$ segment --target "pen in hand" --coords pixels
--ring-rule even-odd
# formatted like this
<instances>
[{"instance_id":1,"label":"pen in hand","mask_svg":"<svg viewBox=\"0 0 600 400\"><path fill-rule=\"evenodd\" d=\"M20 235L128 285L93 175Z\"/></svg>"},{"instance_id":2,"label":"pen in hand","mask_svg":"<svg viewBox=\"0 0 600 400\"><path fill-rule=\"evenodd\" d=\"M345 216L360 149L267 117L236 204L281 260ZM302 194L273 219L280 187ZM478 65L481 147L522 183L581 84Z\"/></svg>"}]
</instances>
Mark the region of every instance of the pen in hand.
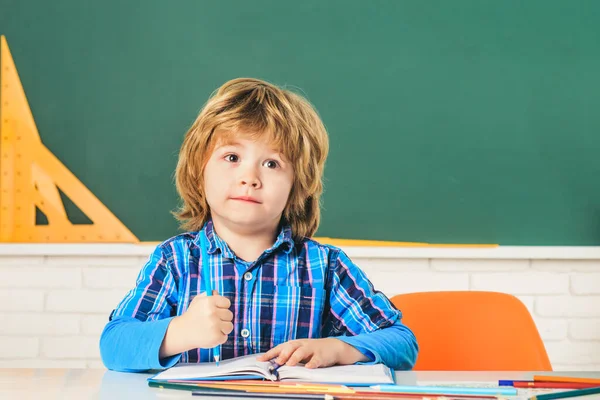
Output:
<instances>
[{"instance_id":1,"label":"pen in hand","mask_svg":"<svg viewBox=\"0 0 600 400\"><path fill-rule=\"evenodd\" d=\"M212 296L212 286L210 274L210 265L208 260L207 247L206 237L204 232L200 232L200 242L202 258L202 275L205 285L206 296ZM220 356L220 347L218 344L213 351L214 359L217 366L219 366Z\"/></svg>"}]
</instances>

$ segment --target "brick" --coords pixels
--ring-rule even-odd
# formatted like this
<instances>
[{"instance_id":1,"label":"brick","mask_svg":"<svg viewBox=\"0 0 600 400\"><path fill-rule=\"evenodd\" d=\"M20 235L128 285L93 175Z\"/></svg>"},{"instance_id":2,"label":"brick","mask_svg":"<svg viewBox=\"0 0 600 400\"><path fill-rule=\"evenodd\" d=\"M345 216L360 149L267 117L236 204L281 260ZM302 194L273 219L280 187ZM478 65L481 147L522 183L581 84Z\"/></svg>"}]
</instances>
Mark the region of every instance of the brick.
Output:
<instances>
[{"instance_id":1,"label":"brick","mask_svg":"<svg viewBox=\"0 0 600 400\"><path fill-rule=\"evenodd\" d=\"M137 261L137 262L140 267L140 268L146 264L149 260L154 250L154 248L148 251L148 255L144 256L138 256Z\"/></svg>"},{"instance_id":2,"label":"brick","mask_svg":"<svg viewBox=\"0 0 600 400\"><path fill-rule=\"evenodd\" d=\"M373 277L369 276L376 289L381 291L389 297L391 297L397 294L425 291L460 290L468 290L469 282L469 276L465 273L439 273L429 272L423 273L409 272L407 273L384 273L378 274Z\"/></svg>"},{"instance_id":3,"label":"brick","mask_svg":"<svg viewBox=\"0 0 600 400\"><path fill-rule=\"evenodd\" d=\"M538 317L533 319L544 342L553 341L561 341L567 339L568 333L568 323L565 319L560 319L542 318Z\"/></svg>"},{"instance_id":4,"label":"brick","mask_svg":"<svg viewBox=\"0 0 600 400\"><path fill-rule=\"evenodd\" d=\"M525 305L529 312L533 315L534 313L535 296L516 295L515 297L516 297Z\"/></svg>"},{"instance_id":5,"label":"brick","mask_svg":"<svg viewBox=\"0 0 600 400\"><path fill-rule=\"evenodd\" d=\"M569 338L576 340L600 340L600 319L576 319L569 322Z\"/></svg>"},{"instance_id":6,"label":"brick","mask_svg":"<svg viewBox=\"0 0 600 400\"><path fill-rule=\"evenodd\" d=\"M578 342L562 341L560 342L549 342L545 344L552 365L558 364L571 365L586 365L597 364L600 359L600 341Z\"/></svg>"},{"instance_id":7,"label":"brick","mask_svg":"<svg viewBox=\"0 0 600 400\"><path fill-rule=\"evenodd\" d=\"M43 265L38 267L1 268L0 273L3 279L0 282L0 287L9 287L16 288L20 287L27 288L79 288L81 285L81 271L77 268L62 268L46 266Z\"/></svg>"},{"instance_id":8,"label":"brick","mask_svg":"<svg viewBox=\"0 0 600 400\"><path fill-rule=\"evenodd\" d=\"M38 335L42 336L51 335L55 335L78 334L80 330L80 325L79 316L74 315L52 314L44 314L2 313L0 316L1 325L0 323L0 334L5 335Z\"/></svg>"},{"instance_id":9,"label":"brick","mask_svg":"<svg viewBox=\"0 0 600 400\"><path fill-rule=\"evenodd\" d=\"M600 261L596 260L531 260L531 266L534 270L559 272L580 271L585 272L600 271Z\"/></svg>"},{"instance_id":10,"label":"brick","mask_svg":"<svg viewBox=\"0 0 600 400\"><path fill-rule=\"evenodd\" d=\"M31 337L22 337L0 336L0 358L34 358L38 356L39 352L39 339Z\"/></svg>"},{"instance_id":11,"label":"brick","mask_svg":"<svg viewBox=\"0 0 600 400\"><path fill-rule=\"evenodd\" d=\"M547 317L561 317L565 318L576 317L600 317L600 296L541 296L536 298L535 307L535 311L537 315Z\"/></svg>"},{"instance_id":12,"label":"brick","mask_svg":"<svg viewBox=\"0 0 600 400\"><path fill-rule=\"evenodd\" d=\"M45 256L0 256L0 267L16 266L16 267L32 265L36 265L44 263Z\"/></svg>"},{"instance_id":13,"label":"brick","mask_svg":"<svg viewBox=\"0 0 600 400\"><path fill-rule=\"evenodd\" d=\"M523 273L474 273L471 277L471 290L478 290L495 291L515 294L556 294L567 293L569 289L569 280L567 274L542 272L525 272Z\"/></svg>"},{"instance_id":14,"label":"brick","mask_svg":"<svg viewBox=\"0 0 600 400\"><path fill-rule=\"evenodd\" d=\"M99 337L83 336L70 336L68 337L58 337L50 338L48 337L42 338L41 354L46 358L59 359L87 359L91 358L96 359L100 359L99 344Z\"/></svg>"},{"instance_id":15,"label":"brick","mask_svg":"<svg viewBox=\"0 0 600 400\"><path fill-rule=\"evenodd\" d=\"M143 257L144 261L140 263L140 256L47 256L46 264L54 266L73 267L120 267L137 267L138 271L144 265L148 258L149 257Z\"/></svg>"},{"instance_id":16,"label":"brick","mask_svg":"<svg viewBox=\"0 0 600 400\"><path fill-rule=\"evenodd\" d=\"M572 264L574 271L581 272L600 272L600 260L574 260L576 261Z\"/></svg>"},{"instance_id":17,"label":"brick","mask_svg":"<svg viewBox=\"0 0 600 400\"><path fill-rule=\"evenodd\" d=\"M106 288L117 288L130 289L135 286L137 277L140 271L140 268L109 268L97 267L95 268L86 268L83 270L84 286L90 288L97 288L101 289Z\"/></svg>"},{"instance_id":18,"label":"brick","mask_svg":"<svg viewBox=\"0 0 600 400\"><path fill-rule=\"evenodd\" d=\"M501 259L497 260L489 259L431 259L431 266L433 270L442 271L484 271L488 272L497 271L523 271L529 269L529 260L519 260Z\"/></svg>"},{"instance_id":19,"label":"brick","mask_svg":"<svg viewBox=\"0 0 600 400\"><path fill-rule=\"evenodd\" d=\"M365 272L369 273L369 271L386 272L393 272L399 274L406 272L423 272L429 270L429 260L425 259L392 259L374 258L356 259L356 258L352 260Z\"/></svg>"},{"instance_id":20,"label":"brick","mask_svg":"<svg viewBox=\"0 0 600 400\"><path fill-rule=\"evenodd\" d=\"M571 292L575 294L581 295L590 294L600 294L600 273L576 273L571 275Z\"/></svg>"},{"instance_id":21,"label":"brick","mask_svg":"<svg viewBox=\"0 0 600 400\"><path fill-rule=\"evenodd\" d=\"M600 371L600 364L577 365L559 364L553 364L552 366L554 371L578 371L576 372L588 371L597 373L597 371ZM590 374L590 377L597 377L597 374ZM578 374L573 376L579 376Z\"/></svg>"},{"instance_id":22,"label":"brick","mask_svg":"<svg viewBox=\"0 0 600 400\"><path fill-rule=\"evenodd\" d=\"M84 335L95 335L100 336L104 328L108 321L109 314L100 314L98 315L87 315L82 317L81 322L81 330Z\"/></svg>"},{"instance_id":23,"label":"brick","mask_svg":"<svg viewBox=\"0 0 600 400\"><path fill-rule=\"evenodd\" d=\"M0 359L0 368L33 368L37 369L58 368L86 368L88 364L83 360L57 360L35 359Z\"/></svg>"},{"instance_id":24,"label":"brick","mask_svg":"<svg viewBox=\"0 0 600 400\"><path fill-rule=\"evenodd\" d=\"M45 294L43 290L5 289L0 288L0 311L4 311L15 312L20 311L24 312L33 311L43 311Z\"/></svg>"},{"instance_id":25,"label":"brick","mask_svg":"<svg viewBox=\"0 0 600 400\"><path fill-rule=\"evenodd\" d=\"M46 310L57 312L103 313L109 314L126 294L127 290L57 290L49 292L47 296L46 306Z\"/></svg>"}]
</instances>

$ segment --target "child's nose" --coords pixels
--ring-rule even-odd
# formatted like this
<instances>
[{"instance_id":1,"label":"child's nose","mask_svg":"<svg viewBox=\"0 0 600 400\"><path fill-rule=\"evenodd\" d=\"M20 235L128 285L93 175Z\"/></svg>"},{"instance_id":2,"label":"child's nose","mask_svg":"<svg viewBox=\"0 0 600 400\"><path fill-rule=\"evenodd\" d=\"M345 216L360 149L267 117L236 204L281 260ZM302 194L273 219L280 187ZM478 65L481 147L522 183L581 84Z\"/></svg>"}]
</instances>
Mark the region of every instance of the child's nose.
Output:
<instances>
[{"instance_id":1,"label":"child's nose","mask_svg":"<svg viewBox=\"0 0 600 400\"><path fill-rule=\"evenodd\" d=\"M258 188L260 184L259 180L257 179L242 179L241 184L244 185L249 185L253 187L254 188Z\"/></svg>"},{"instance_id":2,"label":"child's nose","mask_svg":"<svg viewBox=\"0 0 600 400\"><path fill-rule=\"evenodd\" d=\"M257 173L253 168L249 168L245 170L241 176L240 183L244 186L251 186L256 189L260 187L261 183Z\"/></svg>"}]
</instances>

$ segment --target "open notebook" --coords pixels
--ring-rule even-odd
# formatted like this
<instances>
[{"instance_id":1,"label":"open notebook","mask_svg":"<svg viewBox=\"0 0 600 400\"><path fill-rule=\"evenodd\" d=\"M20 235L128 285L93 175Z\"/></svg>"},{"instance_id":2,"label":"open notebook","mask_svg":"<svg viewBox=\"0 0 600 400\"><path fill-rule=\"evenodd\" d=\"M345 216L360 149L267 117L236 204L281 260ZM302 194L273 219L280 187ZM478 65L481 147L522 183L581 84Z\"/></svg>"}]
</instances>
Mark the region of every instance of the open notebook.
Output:
<instances>
[{"instance_id":1,"label":"open notebook","mask_svg":"<svg viewBox=\"0 0 600 400\"><path fill-rule=\"evenodd\" d=\"M301 365L297 366L282 366L278 368L270 362L260 362L256 360L259 354L255 354L222 361L217 368L216 363L185 364L178 364L153 376L150 380L156 382L221 380L264 379L275 381L290 381L324 383L331 383L354 386L364 386L382 384L392 384L396 381L394 371L382 364L354 365L337 366L314 369L308 369Z\"/></svg>"}]
</instances>

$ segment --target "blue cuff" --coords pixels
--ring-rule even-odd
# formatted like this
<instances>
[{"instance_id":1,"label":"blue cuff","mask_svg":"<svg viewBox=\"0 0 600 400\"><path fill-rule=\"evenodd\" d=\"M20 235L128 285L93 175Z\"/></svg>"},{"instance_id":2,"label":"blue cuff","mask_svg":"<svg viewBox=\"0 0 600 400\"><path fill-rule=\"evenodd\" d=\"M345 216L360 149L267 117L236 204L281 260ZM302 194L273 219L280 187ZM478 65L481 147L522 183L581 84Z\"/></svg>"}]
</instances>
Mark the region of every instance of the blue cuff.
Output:
<instances>
[{"instance_id":1,"label":"blue cuff","mask_svg":"<svg viewBox=\"0 0 600 400\"><path fill-rule=\"evenodd\" d=\"M161 359L159 357L160 348L164 339L168 326L173 318L167 318L155 321L141 321L131 317L118 317L109 322L102 333L100 340L100 350L103 362L108 369L125 372L140 372L155 369L163 369L171 367L179 361L181 354Z\"/></svg>"},{"instance_id":2,"label":"blue cuff","mask_svg":"<svg viewBox=\"0 0 600 400\"><path fill-rule=\"evenodd\" d=\"M335 338L353 346L371 360L360 364L383 363L389 367L398 370L405 370L412 369L416 361L418 351L418 347L416 339L413 333L404 325L400 321L396 321L393 325L372 332L359 334L354 336L340 336Z\"/></svg>"}]
</instances>

